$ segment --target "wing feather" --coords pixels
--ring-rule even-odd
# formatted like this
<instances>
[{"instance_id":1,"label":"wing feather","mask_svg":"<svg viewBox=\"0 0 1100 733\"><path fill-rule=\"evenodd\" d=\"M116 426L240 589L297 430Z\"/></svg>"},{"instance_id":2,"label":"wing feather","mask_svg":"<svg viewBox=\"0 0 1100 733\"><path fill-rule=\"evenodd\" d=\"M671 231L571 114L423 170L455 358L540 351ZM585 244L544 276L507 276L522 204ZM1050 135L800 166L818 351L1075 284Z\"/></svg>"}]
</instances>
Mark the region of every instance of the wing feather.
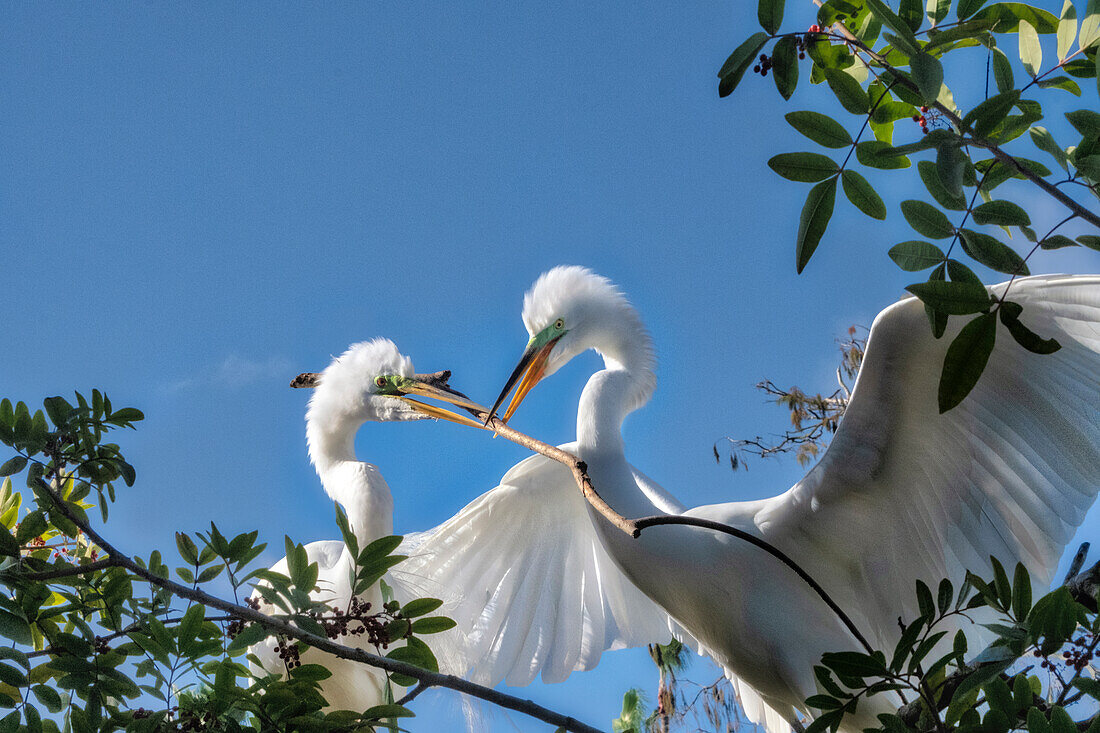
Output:
<instances>
[{"instance_id":1,"label":"wing feather","mask_svg":"<svg viewBox=\"0 0 1100 733\"><path fill-rule=\"evenodd\" d=\"M415 536L403 550L411 557L391 571L392 582L412 593L435 595L448 601L445 609L467 633L448 642L441 636L438 641L448 647L440 658L453 659L453 670L483 684L527 684L540 675L547 682L563 681L572 671L591 669L605 650L667 640L671 634L668 615L629 582L604 550L568 469L541 456L532 456L513 467L496 488L480 496L438 528ZM639 474L639 481L671 508L680 505L652 481Z\"/></svg>"},{"instance_id":2,"label":"wing feather","mask_svg":"<svg viewBox=\"0 0 1100 733\"><path fill-rule=\"evenodd\" d=\"M1028 353L1000 326L996 346L976 387L958 407L940 416L936 403L937 386L947 347L966 318L954 318L947 334L937 341L930 335L921 303L911 297L881 312L872 328L865 357L848 409L826 454L808 475L785 494L764 502L754 518L763 535L796 556L847 607L863 609L864 620L883 638L895 635L899 600L908 603L911 612L914 580L960 579L962 571L990 572L989 555L995 555L1009 568L1021 561L1030 569L1037 588L1047 587L1063 550L1100 488L1100 276L1048 276L1015 280L1008 298L1023 305L1021 320L1040 336L1057 338L1062 348L1050 356ZM995 295L1004 291L1004 284L991 289Z\"/></svg>"}]
</instances>

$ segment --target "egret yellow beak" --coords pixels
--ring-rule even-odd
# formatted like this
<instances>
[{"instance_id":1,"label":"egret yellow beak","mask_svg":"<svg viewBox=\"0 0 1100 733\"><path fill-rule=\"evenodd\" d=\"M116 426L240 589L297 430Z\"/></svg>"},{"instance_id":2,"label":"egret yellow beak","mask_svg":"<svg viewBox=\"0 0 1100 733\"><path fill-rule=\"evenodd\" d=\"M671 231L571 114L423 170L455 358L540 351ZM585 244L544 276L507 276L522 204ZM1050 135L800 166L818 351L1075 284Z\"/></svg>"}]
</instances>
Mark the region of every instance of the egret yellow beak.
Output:
<instances>
[{"instance_id":1,"label":"egret yellow beak","mask_svg":"<svg viewBox=\"0 0 1100 733\"><path fill-rule=\"evenodd\" d=\"M516 390L501 421L507 422L533 387L541 380L545 373L546 363L553 348L561 335L541 343L538 337L532 338L490 412L490 421L515 385Z\"/></svg>"},{"instance_id":2,"label":"egret yellow beak","mask_svg":"<svg viewBox=\"0 0 1100 733\"><path fill-rule=\"evenodd\" d=\"M410 398L409 394L417 396L449 403L477 414L486 412L485 407L470 400L464 395L443 384L434 383L416 378L400 379L396 387L396 394L390 395L405 402L408 407L428 417L445 420L464 425L480 428L485 427L481 422L438 406L427 404Z\"/></svg>"}]
</instances>

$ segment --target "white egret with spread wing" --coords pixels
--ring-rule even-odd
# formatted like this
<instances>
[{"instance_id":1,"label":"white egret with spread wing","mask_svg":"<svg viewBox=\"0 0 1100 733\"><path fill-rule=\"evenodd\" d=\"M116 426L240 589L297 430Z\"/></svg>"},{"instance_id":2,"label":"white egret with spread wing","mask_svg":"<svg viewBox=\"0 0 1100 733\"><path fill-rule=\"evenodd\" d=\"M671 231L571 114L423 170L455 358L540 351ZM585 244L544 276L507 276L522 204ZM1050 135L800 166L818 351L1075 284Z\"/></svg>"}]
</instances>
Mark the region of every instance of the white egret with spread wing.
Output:
<instances>
[{"instance_id":1,"label":"white egret with spread wing","mask_svg":"<svg viewBox=\"0 0 1100 733\"><path fill-rule=\"evenodd\" d=\"M583 499L572 489L557 497L560 486L532 487L525 479L526 460L514 468L495 489L488 491L435 529L407 535L397 552L410 556L384 576L398 601L434 596L446 602L441 611L456 620L458 627L428 639L442 670L491 686L505 679L511 685L526 685L539 675L546 681L560 681L575 670L591 669L606 649L637 645L669 636L662 612L628 581L606 554L585 514ZM481 427L470 419L410 398L427 396L460 406L484 410L438 381L414 374L411 361L386 339L357 343L304 386L315 386L306 417L309 456L328 495L344 507L359 548L393 533L393 497L377 466L356 459L354 437L365 422L441 418ZM333 674L320 685L330 707L360 711L384 701L384 674L373 668L309 649L301 660L325 665ZM351 600L354 559L342 541L320 541L305 546L309 561L318 563L319 579L313 597L343 611ZM251 648L269 673L281 673L285 668L270 639ZM353 646L367 647L365 637L349 635L338 640ZM377 588L359 598L378 607ZM287 574L285 557L271 570Z\"/></svg>"},{"instance_id":2,"label":"white egret with spread wing","mask_svg":"<svg viewBox=\"0 0 1100 733\"><path fill-rule=\"evenodd\" d=\"M1048 584L1061 554L1100 486L1100 276L1052 276L1017 279L1011 286L1011 299L1023 306L1022 320L1034 331L1059 341L1062 349L1051 355L1031 354L1002 336L977 386L959 406L941 416L937 407L937 385L946 350L959 326L957 317L943 339L932 338L922 303L910 297L880 312L871 330L863 364L845 415L823 459L795 487L773 498L696 507L682 514L727 524L760 537L787 554L809 572L874 641L892 650L899 614L915 617L914 580L960 579L965 568L988 576L990 554L1010 567L1022 561L1038 586ZM749 717L775 732L794 722L816 687L812 669L823 653L855 648L853 637L813 591L775 558L731 536L689 526L652 527L633 540L592 510L588 512L606 549L627 576L698 641L700 648L725 667L739 689ZM523 319L531 340L493 410L517 387L504 419L510 418L532 386L589 348L603 356L604 368L590 377L579 400L575 452L586 464L593 484L610 507L630 519L664 513L627 462L620 428L624 417L649 401L655 387L653 343L636 311L609 281L581 267L558 267L541 276L524 298ZM534 486L558 482L572 489L572 477L548 460L535 457L529 479ZM1001 295L1007 283L991 289Z\"/></svg>"}]
</instances>

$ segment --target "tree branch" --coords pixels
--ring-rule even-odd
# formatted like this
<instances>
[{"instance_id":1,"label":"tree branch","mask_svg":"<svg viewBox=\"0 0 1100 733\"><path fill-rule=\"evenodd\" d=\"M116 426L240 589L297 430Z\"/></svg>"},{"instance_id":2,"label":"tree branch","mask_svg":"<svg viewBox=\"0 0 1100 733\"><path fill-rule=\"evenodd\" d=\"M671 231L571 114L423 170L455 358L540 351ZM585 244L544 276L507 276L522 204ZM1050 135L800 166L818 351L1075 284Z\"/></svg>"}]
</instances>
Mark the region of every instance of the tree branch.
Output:
<instances>
[{"instance_id":1,"label":"tree branch","mask_svg":"<svg viewBox=\"0 0 1100 733\"><path fill-rule=\"evenodd\" d=\"M1011 155L1004 151L994 143L980 138L963 138L964 142L986 149L998 159L1011 167L1080 217L1091 223L1095 227L1100 228L1100 216L1087 209L1053 185L1024 167ZM894 81L920 95L920 89L903 72L889 64L885 59L864 44L842 24L836 23L845 41L870 55L872 59L891 75ZM962 120L956 114L938 101L933 101L932 106L939 110L949 120L961 137L963 129Z\"/></svg>"},{"instance_id":2,"label":"tree branch","mask_svg":"<svg viewBox=\"0 0 1100 733\"><path fill-rule=\"evenodd\" d=\"M51 486L46 490L59 511L84 532L120 566L150 583L176 595L228 613L240 619L261 625L280 634L300 640L312 647L332 655L417 679L424 686L436 686L451 689L530 716L573 733L600 733L597 729L535 703L469 681L456 676L429 671L413 665L373 654L361 649L346 646L305 631L290 623L264 614L246 606L240 606L204 592L161 577L140 566L126 555L118 550L72 511Z\"/></svg>"},{"instance_id":3,"label":"tree branch","mask_svg":"<svg viewBox=\"0 0 1100 733\"><path fill-rule=\"evenodd\" d=\"M47 571L18 573L4 573L20 580L37 581L45 581L81 575L110 567L122 567L121 563L113 555L104 559L81 565L76 565Z\"/></svg>"}]
</instances>

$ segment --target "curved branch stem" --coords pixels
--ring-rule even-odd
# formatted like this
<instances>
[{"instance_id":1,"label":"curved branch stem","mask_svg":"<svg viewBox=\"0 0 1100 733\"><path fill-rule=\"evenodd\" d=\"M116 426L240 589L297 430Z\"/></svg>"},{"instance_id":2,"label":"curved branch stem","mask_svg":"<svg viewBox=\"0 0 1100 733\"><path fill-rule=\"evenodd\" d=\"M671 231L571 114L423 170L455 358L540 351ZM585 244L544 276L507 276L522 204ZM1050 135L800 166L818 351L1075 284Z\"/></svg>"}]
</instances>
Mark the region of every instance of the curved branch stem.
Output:
<instances>
[{"instance_id":1,"label":"curved branch stem","mask_svg":"<svg viewBox=\"0 0 1100 733\"><path fill-rule=\"evenodd\" d=\"M863 648L869 653L875 651L851 619L818 583L788 555L759 537L729 525L699 518L674 515L659 515L635 519L628 519L619 514L600 497L588 476L585 462L568 452L532 438L509 427L497 417L489 418L487 411L475 415L497 434L546 457L564 464L571 470L579 488L586 499L599 513L613 525L632 537L637 538L643 530L649 527L664 525L681 525L698 527L727 534L748 542L770 554L796 573L823 601L837 616Z\"/></svg>"}]
</instances>

